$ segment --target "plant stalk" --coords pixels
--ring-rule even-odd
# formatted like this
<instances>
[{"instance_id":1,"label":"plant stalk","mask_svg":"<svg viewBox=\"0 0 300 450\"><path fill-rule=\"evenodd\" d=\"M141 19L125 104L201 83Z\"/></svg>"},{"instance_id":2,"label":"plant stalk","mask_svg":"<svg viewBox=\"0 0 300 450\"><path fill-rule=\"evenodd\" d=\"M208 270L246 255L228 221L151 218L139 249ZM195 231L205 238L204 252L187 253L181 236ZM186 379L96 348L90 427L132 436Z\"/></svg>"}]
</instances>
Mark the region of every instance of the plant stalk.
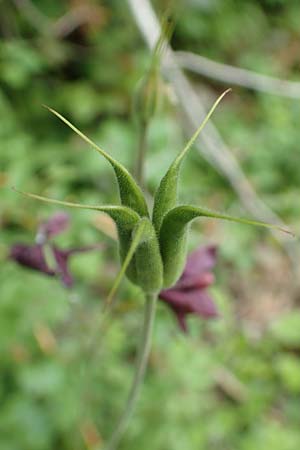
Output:
<instances>
[{"instance_id":1,"label":"plant stalk","mask_svg":"<svg viewBox=\"0 0 300 450\"><path fill-rule=\"evenodd\" d=\"M105 450L116 450L127 428L135 407L143 381L150 351L154 318L155 316L156 303L157 299L157 294L147 294L146 298L144 316L144 321L140 347L138 355L135 374L129 393L125 408L123 413L121 416L109 443Z\"/></svg>"},{"instance_id":2,"label":"plant stalk","mask_svg":"<svg viewBox=\"0 0 300 450\"><path fill-rule=\"evenodd\" d=\"M144 182L145 160L147 148L147 144L148 126L146 123L142 123L140 126L139 134L138 139L137 157L136 166L136 180L142 189L144 186Z\"/></svg>"}]
</instances>

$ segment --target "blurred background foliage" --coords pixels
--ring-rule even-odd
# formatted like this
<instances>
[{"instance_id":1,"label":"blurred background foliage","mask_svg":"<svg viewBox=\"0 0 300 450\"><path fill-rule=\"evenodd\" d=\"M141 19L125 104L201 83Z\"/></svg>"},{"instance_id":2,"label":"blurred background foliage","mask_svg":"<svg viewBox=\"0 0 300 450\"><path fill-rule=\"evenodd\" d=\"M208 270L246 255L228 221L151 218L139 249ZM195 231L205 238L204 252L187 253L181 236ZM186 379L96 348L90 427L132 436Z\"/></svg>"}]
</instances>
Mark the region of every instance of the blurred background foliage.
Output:
<instances>
[{"instance_id":1,"label":"blurred background foliage","mask_svg":"<svg viewBox=\"0 0 300 450\"><path fill-rule=\"evenodd\" d=\"M57 240L64 246L103 243L104 249L75 257L71 265L77 284L70 293L54 280L20 268L6 258L11 244L18 241L32 243L38 222L49 216L56 208L22 198L11 190L11 186L57 198L93 204L115 202L118 196L112 172L105 162L40 105L46 104L58 110L128 167L133 168L136 148L136 130L132 115L132 95L149 62L149 54L133 21L127 2L96 0L1 0L0 5L0 146L1 226L0 318L1 376L0 447L4 450L71 450L92 449L105 442L112 431L125 399L132 374L142 314L142 295L127 282L123 282L119 304L106 332L90 350L86 351L85 340L95 325L95 318L118 270L116 243L107 234L113 233L110 222L95 213L71 211L72 228ZM189 318L191 331L188 337L181 335L173 318L163 306L159 305L149 369L139 406L121 448L133 450L195 449L288 450L300 449L299 408L300 382L300 315L296 284L285 255L268 232L240 226L207 221L194 224L190 247L210 242L219 244L219 260L213 293L220 311L220 318L209 323ZM300 3L296 0L187 0L173 2L178 12L172 44L175 49L188 50L219 61L291 80L299 80L300 58ZM223 102L214 116L214 121L262 198L295 229L299 220L299 128L300 102L234 87L234 93ZM196 152L191 152L182 173L181 198L217 209L244 213L227 180L218 175ZM147 163L147 187L152 194L166 168L187 137L180 125L180 110L166 100L151 125ZM196 87L211 100L225 88L222 84L191 75ZM162 13L168 2L155 1L158 11Z\"/></svg>"}]
</instances>

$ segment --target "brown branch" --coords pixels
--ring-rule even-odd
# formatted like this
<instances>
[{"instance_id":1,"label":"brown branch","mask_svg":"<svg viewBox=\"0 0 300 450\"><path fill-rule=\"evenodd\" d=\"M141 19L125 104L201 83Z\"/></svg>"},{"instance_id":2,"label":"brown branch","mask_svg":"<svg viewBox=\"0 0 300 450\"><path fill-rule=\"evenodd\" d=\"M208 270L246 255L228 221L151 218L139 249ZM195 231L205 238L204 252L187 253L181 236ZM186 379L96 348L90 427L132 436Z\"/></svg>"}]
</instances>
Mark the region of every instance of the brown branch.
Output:
<instances>
[{"instance_id":1,"label":"brown branch","mask_svg":"<svg viewBox=\"0 0 300 450\"><path fill-rule=\"evenodd\" d=\"M79 27L85 24L90 23L100 22L101 18L99 12L99 8L88 4L79 6L73 8L57 20L50 19L45 15L29 0L13 0L13 2L19 11L27 20L30 24L42 34L47 35L51 35L59 39L66 37Z\"/></svg>"}]
</instances>

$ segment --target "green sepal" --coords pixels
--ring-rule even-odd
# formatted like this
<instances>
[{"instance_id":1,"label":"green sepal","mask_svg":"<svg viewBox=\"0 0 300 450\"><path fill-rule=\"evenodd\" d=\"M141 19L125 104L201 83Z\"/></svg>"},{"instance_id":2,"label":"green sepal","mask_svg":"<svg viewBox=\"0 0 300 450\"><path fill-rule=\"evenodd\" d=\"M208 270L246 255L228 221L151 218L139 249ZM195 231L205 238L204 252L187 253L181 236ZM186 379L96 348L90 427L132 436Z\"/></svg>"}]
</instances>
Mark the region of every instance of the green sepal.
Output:
<instances>
[{"instance_id":1,"label":"green sepal","mask_svg":"<svg viewBox=\"0 0 300 450\"><path fill-rule=\"evenodd\" d=\"M205 217L226 220L238 223L263 227L271 229L276 229L291 234L292 232L277 225L237 217L212 211L204 208L187 205L182 205L174 208L167 213L164 219L161 227L159 239L164 269L164 287L172 286L178 279L183 271L186 259L186 248L188 225L194 218Z\"/></svg>"},{"instance_id":2,"label":"green sepal","mask_svg":"<svg viewBox=\"0 0 300 450\"><path fill-rule=\"evenodd\" d=\"M227 89L216 101L199 127L183 149L173 162L165 175L162 179L155 195L153 211L153 223L158 233L159 231L165 214L177 204L178 181L181 165L188 152L198 137L200 133L210 118L216 108L225 95L231 90Z\"/></svg>"},{"instance_id":3,"label":"green sepal","mask_svg":"<svg viewBox=\"0 0 300 450\"><path fill-rule=\"evenodd\" d=\"M142 192L140 188L126 168L108 154L78 129L63 116L52 108L45 106L48 110L56 116L75 132L79 136L90 145L108 161L109 161L114 170L117 179L121 201L124 206L131 208L141 216L149 216L147 205Z\"/></svg>"},{"instance_id":4,"label":"green sepal","mask_svg":"<svg viewBox=\"0 0 300 450\"><path fill-rule=\"evenodd\" d=\"M124 272L131 281L142 289L144 293L156 293L161 290L163 282L163 267L160 253L159 244L155 230L151 222L148 218L141 218L134 228L131 233L131 238L124 242L122 249L121 260L123 261L123 265L116 282L118 284ZM113 293L109 294L110 299L114 293L117 286L113 287Z\"/></svg>"},{"instance_id":5,"label":"green sepal","mask_svg":"<svg viewBox=\"0 0 300 450\"><path fill-rule=\"evenodd\" d=\"M140 219L139 215L134 211L126 206L112 205L105 205L101 206L93 205L87 205L79 203L58 200L42 196L35 194L13 189L17 192L28 197L41 201L48 203L74 208L92 210L103 212L107 214L116 222L117 228L123 230L132 231L134 227Z\"/></svg>"},{"instance_id":6,"label":"green sepal","mask_svg":"<svg viewBox=\"0 0 300 450\"><path fill-rule=\"evenodd\" d=\"M135 254L134 259L136 270L136 282L146 294L157 293L161 290L163 282L163 266L159 246L159 244L156 232L151 222L148 218L142 218L134 231L133 236L134 236L142 223L144 224L143 232Z\"/></svg>"}]
</instances>

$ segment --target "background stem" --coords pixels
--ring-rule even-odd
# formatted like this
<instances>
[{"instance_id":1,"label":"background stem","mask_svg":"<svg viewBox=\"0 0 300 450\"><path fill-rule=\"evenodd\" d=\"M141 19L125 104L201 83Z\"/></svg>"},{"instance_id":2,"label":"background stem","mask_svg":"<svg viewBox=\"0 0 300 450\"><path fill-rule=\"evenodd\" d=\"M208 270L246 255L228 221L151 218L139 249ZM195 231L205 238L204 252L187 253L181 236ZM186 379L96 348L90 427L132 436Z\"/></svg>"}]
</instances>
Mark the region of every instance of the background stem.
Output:
<instances>
[{"instance_id":1,"label":"background stem","mask_svg":"<svg viewBox=\"0 0 300 450\"><path fill-rule=\"evenodd\" d=\"M141 187L143 188L144 180L144 173L145 159L147 148L147 134L148 128L147 124L142 124L140 125L140 129L138 135L137 161L136 164L136 180L140 186Z\"/></svg>"},{"instance_id":2,"label":"background stem","mask_svg":"<svg viewBox=\"0 0 300 450\"><path fill-rule=\"evenodd\" d=\"M143 381L151 346L152 331L155 314L155 310L157 298L157 294L148 294L146 297L143 328L140 347L137 362L135 375L132 384L124 411L121 416L106 450L115 450L117 447L128 425L138 398L141 386Z\"/></svg>"}]
</instances>

